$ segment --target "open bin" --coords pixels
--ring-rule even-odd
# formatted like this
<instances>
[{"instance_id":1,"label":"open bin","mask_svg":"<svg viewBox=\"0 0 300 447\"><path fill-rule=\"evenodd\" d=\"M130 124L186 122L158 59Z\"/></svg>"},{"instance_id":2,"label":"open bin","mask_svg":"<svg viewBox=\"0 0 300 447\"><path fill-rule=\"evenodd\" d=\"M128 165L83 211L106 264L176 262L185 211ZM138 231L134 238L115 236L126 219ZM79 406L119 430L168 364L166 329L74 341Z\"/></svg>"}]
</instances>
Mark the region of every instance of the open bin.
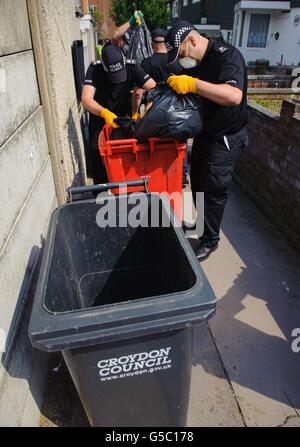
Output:
<instances>
[{"instance_id":1,"label":"open bin","mask_svg":"<svg viewBox=\"0 0 300 447\"><path fill-rule=\"evenodd\" d=\"M110 140L112 128L104 126L99 136L99 149L105 165L109 181L112 182L124 182L141 179L147 176L148 180L148 187L150 192L165 193L169 198L178 218L181 219L182 209L181 211L182 203L181 197L182 185L183 161L185 157L186 143L179 143L173 138L150 138L147 143L138 143L137 139ZM118 193L117 189L112 192ZM129 192L134 191L130 188Z\"/></svg>"},{"instance_id":2,"label":"open bin","mask_svg":"<svg viewBox=\"0 0 300 447\"><path fill-rule=\"evenodd\" d=\"M76 201L57 208L52 215L29 327L29 334L33 346L44 351L61 351L66 362L90 422L94 426L124 427L129 426L185 426L189 397L191 366L191 326L204 322L214 314L216 306L215 296L181 229L167 200L157 194L140 192L127 195L111 195L104 198ZM127 206L128 214L136 212L134 206L142 201L144 206L139 208L140 225L119 226L118 222ZM110 207L116 211L116 225L104 226L104 207ZM72 188L78 192L89 188Z\"/></svg>"}]
</instances>

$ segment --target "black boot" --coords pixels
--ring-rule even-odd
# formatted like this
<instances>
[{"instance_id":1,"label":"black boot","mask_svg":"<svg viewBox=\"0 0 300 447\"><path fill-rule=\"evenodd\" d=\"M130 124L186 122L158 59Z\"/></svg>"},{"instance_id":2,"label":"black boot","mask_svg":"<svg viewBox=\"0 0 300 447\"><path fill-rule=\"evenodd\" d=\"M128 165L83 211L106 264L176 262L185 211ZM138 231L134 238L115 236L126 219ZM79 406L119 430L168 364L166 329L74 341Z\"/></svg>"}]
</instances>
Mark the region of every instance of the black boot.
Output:
<instances>
[{"instance_id":1,"label":"black boot","mask_svg":"<svg viewBox=\"0 0 300 447\"><path fill-rule=\"evenodd\" d=\"M204 240L200 240L200 244L195 250L195 254L197 258L200 262L208 258L212 252L214 252L218 247L218 243L213 244L209 242Z\"/></svg>"}]
</instances>

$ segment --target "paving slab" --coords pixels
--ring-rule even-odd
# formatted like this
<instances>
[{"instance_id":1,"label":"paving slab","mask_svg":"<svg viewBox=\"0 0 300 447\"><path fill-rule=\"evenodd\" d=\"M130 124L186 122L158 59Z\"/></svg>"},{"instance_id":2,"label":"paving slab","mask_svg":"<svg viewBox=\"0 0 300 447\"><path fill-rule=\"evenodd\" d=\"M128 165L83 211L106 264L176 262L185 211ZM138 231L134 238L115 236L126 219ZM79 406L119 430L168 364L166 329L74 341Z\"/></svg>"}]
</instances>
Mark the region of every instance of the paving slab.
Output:
<instances>
[{"instance_id":1,"label":"paving slab","mask_svg":"<svg viewBox=\"0 0 300 447\"><path fill-rule=\"evenodd\" d=\"M292 330L300 327L300 259L299 255L276 228L258 210L255 206L237 187L233 187L230 199L226 208L222 227L223 231L219 249L206 261L201 264L218 298L217 315L210 321L210 327L218 349L244 417L247 426L278 426L284 424L286 420L300 415L300 354L292 351Z\"/></svg>"},{"instance_id":2,"label":"paving slab","mask_svg":"<svg viewBox=\"0 0 300 447\"><path fill-rule=\"evenodd\" d=\"M237 427L244 426L243 418L239 410L237 402L232 389L227 379L227 375L223 368L222 363L207 325L195 327L193 333L193 361L190 400L188 418L188 427Z\"/></svg>"}]
</instances>

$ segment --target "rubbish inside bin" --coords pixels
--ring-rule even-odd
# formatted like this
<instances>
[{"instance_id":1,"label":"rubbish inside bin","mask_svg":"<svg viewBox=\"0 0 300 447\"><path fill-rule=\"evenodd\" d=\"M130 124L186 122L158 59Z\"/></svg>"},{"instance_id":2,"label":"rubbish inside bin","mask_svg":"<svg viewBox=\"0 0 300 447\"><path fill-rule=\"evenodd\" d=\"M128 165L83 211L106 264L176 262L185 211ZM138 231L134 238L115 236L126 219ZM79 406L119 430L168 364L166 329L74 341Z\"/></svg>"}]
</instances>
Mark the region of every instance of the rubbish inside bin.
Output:
<instances>
[{"instance_id":1,"label":"rubbish inside bin","mask_svg":"<svg viewBox=\"0 0 300 447\"><path fill-rule=\"evenodd\" d=\"M127 116L123 117L119 117L115 119L115 123L119 125L120 127L112 130L110 134L110 140L120 140L132 138L135 138L135 128L137 124L137 121Z\"/></svg>"},{"instance_id":2,"label":"rubbish inside bin","mask_svg":"<svg viewBox=\"0 0 300 447\"><path fill-rule=\"evenodd\" d=\"M99 228L95 223L95 204L87 202L75 207L67 206L59 210L59 219L48 277L48 285L45 297L45 305L48 311L57 313L136 300L187 291L195 285L196 277L172 227L153 228L140 226L136 228L126 227ZM146 224L151 216L149 201L142 223ZM134 205L128 205L129 214ZM128 199L120 197L123 201Z\"/></svg>"}]
</instances>

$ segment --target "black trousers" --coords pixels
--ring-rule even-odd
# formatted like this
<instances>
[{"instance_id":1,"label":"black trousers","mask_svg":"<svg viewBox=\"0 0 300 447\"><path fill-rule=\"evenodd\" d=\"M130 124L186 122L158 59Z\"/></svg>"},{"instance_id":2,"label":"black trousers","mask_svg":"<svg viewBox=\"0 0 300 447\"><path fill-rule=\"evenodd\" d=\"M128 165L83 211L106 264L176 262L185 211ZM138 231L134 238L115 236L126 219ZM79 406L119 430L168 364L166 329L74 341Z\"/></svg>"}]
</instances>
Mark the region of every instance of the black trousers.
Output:
<instances>
[{"instance_id":1,"label":"black trousers","mask_svg":"<svg viewBox=\"0 0 300 447\"><path fill-rule=\"evenodd\" d=\"M232 179L234 168L242 149L247 145L248 140L245 128L235 134L214 139L202 138L200 137L194 140L191 159L191 184L194 203L196 207L196 198L197 192L204 192L204 232L201 238L210 244L216 244L220 239L219 233L225 207L228 196L228 192Z\"/></svg>"},{"instance_id":2,"label":"black trousers","mask_svg":"<svg viewBox=\"0 0 300 447\"><path fill-rule=\"evenodd\" d=\"M105 167L102 161L102 158L99 151L98 144L98 140L100 132L103 126L98 128L89 127L89 146L91 161L91 168L94 184L108 183L108 179Z\"/></svg>"}]
</instances>

